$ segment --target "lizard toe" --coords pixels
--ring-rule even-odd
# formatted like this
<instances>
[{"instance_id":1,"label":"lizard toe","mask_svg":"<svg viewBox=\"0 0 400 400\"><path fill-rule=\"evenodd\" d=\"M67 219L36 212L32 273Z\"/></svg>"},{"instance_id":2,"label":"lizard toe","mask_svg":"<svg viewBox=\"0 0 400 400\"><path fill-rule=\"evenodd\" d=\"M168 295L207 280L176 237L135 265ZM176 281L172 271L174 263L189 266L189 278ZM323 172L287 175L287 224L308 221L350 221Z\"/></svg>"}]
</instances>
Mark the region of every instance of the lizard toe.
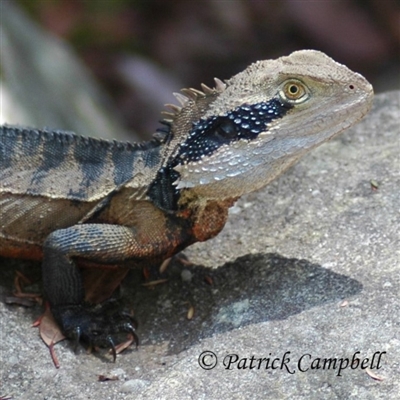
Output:
<instances>
[{"instance_id":1,"label":"lizard toe","mask_svg":"<svg viewBox=\"0 0 400 400\"><path fill-rule=\"evenodd\" d=\"M105 307L106 313L101 305L92 306L88 305L78 305L56 306L51 308L54 317L61 329L64 335L75 342L75 349L79 342L83 342L92 347L111 348L114 362L116 358L115 342L122 334L127 333L131 334L137 348L139 341L136 331L138 325L136 320L126 311L112 313L108 304Z\"/></svg>"}]
</instances>

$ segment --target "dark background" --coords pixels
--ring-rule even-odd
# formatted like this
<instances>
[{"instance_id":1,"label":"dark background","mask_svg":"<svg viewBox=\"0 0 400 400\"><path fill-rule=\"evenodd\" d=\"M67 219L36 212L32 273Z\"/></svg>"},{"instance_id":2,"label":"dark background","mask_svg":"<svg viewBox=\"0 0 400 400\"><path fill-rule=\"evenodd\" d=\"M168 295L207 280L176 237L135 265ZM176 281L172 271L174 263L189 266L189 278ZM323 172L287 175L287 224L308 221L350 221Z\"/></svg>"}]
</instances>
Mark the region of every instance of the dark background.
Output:
<instances>
[{"instance_id":1,"label":"dark background","mask_svg":"<svg viewBox=\"0 0 400 400\"><path fill-rule=\"evenodd\" d=\"M125 0L102 1L64 0L20 0L16 2L29 16L47 30L69 42L100 83L112 97L128 128L140 133L153 131L157 126L157 116L164 102L171 101L170 92L189 86L198 88L201 82L212 85L212 77L227 79L256 60L279 57L298 49L309 48L322 50L338 61L363 74L372 82L378 92L399 88L400 2L395 0L335 0L313 1L291 0L273 1L243 0L225 1L205 0L201 1Z\"/></svg>"}]
</instances>

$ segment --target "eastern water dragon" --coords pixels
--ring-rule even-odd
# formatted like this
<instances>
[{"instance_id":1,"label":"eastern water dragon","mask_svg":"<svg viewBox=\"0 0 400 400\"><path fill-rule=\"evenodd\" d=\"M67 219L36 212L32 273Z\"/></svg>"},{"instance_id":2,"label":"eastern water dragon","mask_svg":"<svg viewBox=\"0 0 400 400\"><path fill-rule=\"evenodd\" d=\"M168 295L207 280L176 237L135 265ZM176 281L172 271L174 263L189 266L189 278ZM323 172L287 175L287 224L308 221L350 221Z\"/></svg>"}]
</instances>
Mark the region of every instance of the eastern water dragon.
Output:
<instances>
[{"instance_id":1,"label":"eastern water dragon","mask_svg":"<svg viewBox=\"0 0 400 400\"><path fill-rule=\"evenodd\" d=\"M181 106L169 105L170 111L164 114L163 126L153 140L141 145L87 138L63 131L4 126L0 130L0 256L42 260L44 294L49 302L53 316L67 337L85 340L96 345L113 346L113 334L120 332L134 332L135 327L131 317L124 313L108 316L86 304L80 265L87 263L97 266L115 265L137 267L160 263L195 242L210 239L221 231L227 219L228 210L240 196L265 186L310 150L332 138L361 119L370 109L373 97L373 89L366 79L318 51L305 50L274 60L259 61L225 82L216 79L214 89L202 84L202 90L186 89L176 95Z\"/></svg>"}]
</instances>

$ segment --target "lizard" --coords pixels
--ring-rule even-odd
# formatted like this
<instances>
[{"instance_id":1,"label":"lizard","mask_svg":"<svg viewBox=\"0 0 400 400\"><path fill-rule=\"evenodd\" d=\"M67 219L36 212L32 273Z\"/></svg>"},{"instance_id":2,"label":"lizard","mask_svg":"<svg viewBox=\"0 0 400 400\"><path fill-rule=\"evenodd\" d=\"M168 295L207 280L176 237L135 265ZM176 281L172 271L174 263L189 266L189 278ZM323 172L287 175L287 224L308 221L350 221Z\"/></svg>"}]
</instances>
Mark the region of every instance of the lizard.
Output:
<instances>
[{"instance_id":1,"label":"lizard","mask_svg":"<svg viewBox=\"0 0 400 400\"><path fill-rule=\"evenodd\" d=\"M43 290L53 315L65 336L78 341L82 339L92 344L114 349L113 335L129 331L137 341L135 320L124 312L109 316L86 303L80 265L87 263L103 266L112 265L133 268L160 263L193 243L210 239L222 231L228 216L228 209L243 195L264 187L312 149L331 139L363 118L372 106L373 88L365 78L319 51L301 50L274 60L257 61L241 72L224 82L216 78L213 89L203 84L200 89L184 89L176 95L180 105L167 105L169 111L163 113L162 125L152 140L139 144L124 143L83 137L70 132L5 125L0 129L0 256L42 260Z\"/></svg>"}]
</instances>

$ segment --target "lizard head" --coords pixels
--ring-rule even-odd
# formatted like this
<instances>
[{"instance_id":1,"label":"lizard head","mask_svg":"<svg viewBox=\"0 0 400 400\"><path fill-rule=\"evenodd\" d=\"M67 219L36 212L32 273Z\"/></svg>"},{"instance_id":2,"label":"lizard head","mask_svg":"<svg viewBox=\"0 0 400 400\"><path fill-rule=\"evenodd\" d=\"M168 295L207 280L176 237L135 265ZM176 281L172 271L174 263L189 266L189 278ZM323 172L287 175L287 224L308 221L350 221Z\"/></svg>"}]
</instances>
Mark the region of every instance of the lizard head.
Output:
<instances>
[{"instance_id":1,"label":"lizard head","mask_svg":"<svg viewBox=\"0 0 400 400\"><path fill-rule=\"evenodd\" d=\"M263 187L280 174L308 151L330 139L362 118L370 109L373 96L372 87L365 78L333 60L321 52L310 50L302 50L278 59L256 62L224 83L218 80L214 90L203 85L203 92L190 89L182 91L186 96L178 95L183 107L173 109L174 113L169 115L172 135L166 169L176 191L188 191L207 199L218 199L233 198Z\"/></svg>"}]
</instances>

